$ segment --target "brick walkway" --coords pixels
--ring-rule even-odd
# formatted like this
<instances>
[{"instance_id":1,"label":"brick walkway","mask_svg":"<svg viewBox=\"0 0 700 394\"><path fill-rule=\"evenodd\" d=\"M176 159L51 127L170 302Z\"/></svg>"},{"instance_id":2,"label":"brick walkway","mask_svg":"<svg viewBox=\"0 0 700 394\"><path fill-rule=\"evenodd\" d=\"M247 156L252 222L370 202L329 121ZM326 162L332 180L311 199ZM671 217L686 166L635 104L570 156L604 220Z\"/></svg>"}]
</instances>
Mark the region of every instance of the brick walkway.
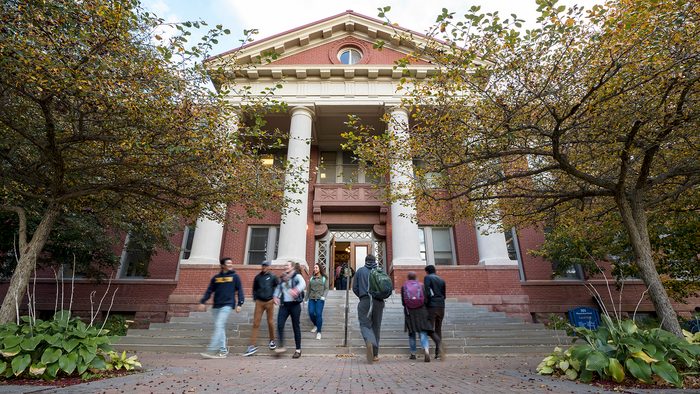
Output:
<instances>
[{"instance_id":1,"label":"brick walkway","mask_svg":"<svg viewBox=\"0 0 700 394\"><path fill-rule=\"evenodd\" d=\"M533 372L541 357L501 356L453 356L442 362L425 363L421 360L409 360L403 356L383 356L379 362L370 365L359 355L355 357L340 357L304 355L299 359L292 359L290 351L281 358L273 358L263 353L247 358L235 356L220 360L204 360L195 355L144 353L138 355L146 370L142 373L63 388L50 388L38 386L0 386L0 392L25 393L31 392L54 393L225 393L233 392L288 393L294 392L385 393L430 392L443 393L492 393L515 392L539 393L543 392L564 393L593 393L606 392L592 386L539 376ZM635 390L640 393L646 390Z\"/></svg>"}]
</instances>

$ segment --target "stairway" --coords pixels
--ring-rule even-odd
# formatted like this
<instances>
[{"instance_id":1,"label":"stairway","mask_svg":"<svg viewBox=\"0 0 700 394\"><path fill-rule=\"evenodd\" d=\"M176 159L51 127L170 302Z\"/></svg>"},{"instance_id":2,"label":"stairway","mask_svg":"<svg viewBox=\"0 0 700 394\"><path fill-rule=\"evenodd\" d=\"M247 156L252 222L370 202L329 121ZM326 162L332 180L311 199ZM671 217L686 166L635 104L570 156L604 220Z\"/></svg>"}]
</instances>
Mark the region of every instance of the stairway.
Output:
<instances>
[{"instance_id":1,"label":"stairway","mask_svg":"<svg viewBox=\"0 0 700 394\"><path fill-rule=\"evenodd\" d=\"M443 340L449 354L547 354L556 346L570 344L571 340L565 332L546 329L542 324L525 323L517 319L508 317L503 312L491 312L462 301L448 299L443 327ZM118 341L116 348L129 351L147 351L173 353L196 353L204 351L209 341L212 330L212 312L191 312L188 317L173 317L169 323L152 323L149 329L130 329L127 334ZM318 341L310 330L313 326L309 319L306 307L302 310L301 322L303 354L363 354L364 344L359 329L356 310L358 300L350 291L349 300L348 347L343 346L345 329L344 322L345 291L330 291L325 303L322 339ZM386 301L381 332L380 354L408 354L408 339L404 329L403 308L399 297L395 294ZM247 347L252 329L254 303L247 300L240 313L231 312L227 328L228 344L232 353L242 354ZM257 342L259 348L258 355L271 353L267 348L268 337L267 325L264 315ZM285 344L287 348L295 348L290 317L285 328Z\"/></svg>"}]
</instances>

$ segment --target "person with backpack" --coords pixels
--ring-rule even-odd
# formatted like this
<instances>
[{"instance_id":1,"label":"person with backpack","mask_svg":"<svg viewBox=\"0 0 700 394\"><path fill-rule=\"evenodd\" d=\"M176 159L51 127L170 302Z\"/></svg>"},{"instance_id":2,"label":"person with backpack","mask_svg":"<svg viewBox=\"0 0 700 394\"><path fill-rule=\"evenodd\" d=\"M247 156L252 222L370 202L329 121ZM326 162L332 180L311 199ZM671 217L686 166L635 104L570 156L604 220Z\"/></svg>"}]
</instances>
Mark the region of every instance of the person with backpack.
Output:
<instances>
[{"instance_id":1,"label":"person with backpack","mask_svg":"<svg viewBox=\"0 0 700 394\"><path fill-rule=\"evenodd\" d=\"M317 264L314 267L314 274L309 281L309 290L306 294L306 301L308 301L308 309L309 317L314 326L311 332L316 334L316 339L320 340L322 337L323 313L325 302L325 298L329 290L329 285L325 270L321 265Z\"/></svg>"},{"instance_id":2,"label":"person with backpack","mask_svg":"<svg viewBox=\"0 0 700 394\"><path fill-rule=\"evenodd\" d=\"M258 349L256 345L257 338L263 313L266 314L269 338L269 343L268 348L273 351L276 347L275 338L275 333L273 321L274 309L275 306L273 298L274 292L279 283L279 279L270 271L271 261L263 261L261 264L261 272L256 275L253 282L252 296L255 303L253 326L250 343L244 356L250 356L257 352Z\"/></svg>"},{"instance_id":3,"label":"person with backpack","mask_svg":"<svg viewBox=\"0 0 700 394\"><path fill-rule=\"evenodd\" d=\"M212 336L206 353L201 353L202 357L210 359L217 359L226 358L228 354L228 350L226 336L226 324L231 311L235 307L236 313L239 313L244 302L244 291L239 277L233 269L234 265L231 258L226 257L219 260L221 271L211 278L209 286L200 301L201 304L205 304L212 294L214 295L212 313L213 311L214 328ZM236 303L236 295L238 299Z\"/></svg>"},{"instance_id":4,"label":"person with backpack","mask_svg":"<svg viewBox=\"0 0 700 394\"><path fill-rule=\"evenodd\" d=\"M280 278L280 282L274 292L274 303L280 306L278 313L277 325L279 342L278 347L274 350L278 355L286 351L284 344L284 328L287 318L291 316L295 343L295 351L293 355L295 359L301 357L301 335L300 326L301 304L304 298L304 291L306 287L306 283L302 275L298 264L295 269L295 266L292 262L286 262L285 271Z\"/></svg>"},{"instance_id":5,"label":"person with backpack","mask_svg":"<svg viewBox=\"0 0 700 394\"><path fill-rule=\"evenodd\" d=\"M420 282L416 280L416 273L412 271L407 273L407 280L403 285L401 289L402 301L404 308L405 326L404 331L408 331L410 354L410 359L416 359L416 333L420 334L420 341L424 354L424 362L430 362L430 355L428 338L429 334L434 340L438 339L438 345L440 338L435 337L432 324L429 319L427 309L425 305L426 300L425 295L425 288Z\"/></svg>"},{"instance_id":6,"label":"person with backpack","mask_svg":"<svg viewBox=\"0 0 700 394\"><path fill-rule=\"evenodd\" d=\"M357 307L358 317L361 333L366 345L366 355L368 363L379 361L379 347L381 326L385 302L384 300L390 296L393 290L393 286L390 279L382 269L378 268L375 256L371 255L367 255L365 259L365 265L357 269L352 287L353 293L360 299Z\"/></svg>"},{"instance_id":7,"label":"person with backpack","mask_svg":"<svg viewBox=\"0 0 700 394\"><path fill-rule=\"evenodd\" d=\"M426 275L424 279L424 284L426 291L426 304L429 318L434 328L435 335L442 339L442 324L445 314L445 309L446 287L445 281L436 274L436 269L434 265L427 265L425 268ZM446 355L446 351L444 345L438 346L438 342L436 342L436 350L435 359L443 359Z\"/></svg>"}]
</instances>

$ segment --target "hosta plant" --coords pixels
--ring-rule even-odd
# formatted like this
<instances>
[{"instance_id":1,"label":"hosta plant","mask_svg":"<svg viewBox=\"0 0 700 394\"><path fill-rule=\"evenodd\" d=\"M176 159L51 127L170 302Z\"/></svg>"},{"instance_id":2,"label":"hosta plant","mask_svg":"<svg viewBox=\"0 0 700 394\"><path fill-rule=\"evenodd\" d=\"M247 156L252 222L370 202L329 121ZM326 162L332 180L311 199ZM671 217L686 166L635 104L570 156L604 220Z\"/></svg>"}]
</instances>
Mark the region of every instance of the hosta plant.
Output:
<instances>
[{"instance_id":1,"label":"hosta plant","mask_svg":"<svg viewBox=\"0 0 700 394\"><path fill-rule=\"evenodd\" d=\"M595 330L591 330L579 327L575 329L579 339L585 340L585 344L572 346L565 353L558 348L538 366L537 371L541 374L550 374L565 375L571 379L576 379L589 383L596 375L602 379L610 379L621 383L628 375L646 383L653 383L655 379L659 378L677 387L683 387L683 374L697 374L700 369L700 345L691 343L660 328L640 330L632 320L611 319L608 315L603 315L604 325ZM578 374L574 377L574 372L566 372L572 369Z\"/></svg>"},{"instance_id":2,"label":"hosta plant","mask_svg":"<svg viewBox=\"0 0 700 394\"><path fill-rule=\"evenodd\" d=\"M107 331L85 323L78 318L71 317L68 311L59 311L51 321L34 320L29 317L23 317L20 324L10 323L0 326L0 377L32 377L53 380L60 375L85 377L103 371L123 368L129 370L136 366L140 366L135 357L116 356L117 359L130 360L126 363L114 361L114 353L111 346L112 338Z\"/></svg>"}]
</instances>

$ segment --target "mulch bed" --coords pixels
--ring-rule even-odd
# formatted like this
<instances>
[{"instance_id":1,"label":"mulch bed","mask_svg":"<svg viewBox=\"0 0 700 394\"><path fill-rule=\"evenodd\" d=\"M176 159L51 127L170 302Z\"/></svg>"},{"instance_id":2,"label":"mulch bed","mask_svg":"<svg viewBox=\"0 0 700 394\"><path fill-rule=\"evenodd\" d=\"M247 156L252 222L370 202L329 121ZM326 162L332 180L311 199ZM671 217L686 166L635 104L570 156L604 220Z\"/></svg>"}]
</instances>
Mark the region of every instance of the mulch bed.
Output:
<instances>
[{"instance_id":1,"label":"mulch bed","mask_svg":"<svg viewBox=\"0 0 700 394\"><path fill-rule=\"evenodd\" d=\"M634 378L627 377L626 379L619 383L612 381L598 380L594 380L591 385L602 388L609 391L626 392L627 389L651 389L655 390L670 389L674 389L676 386L671 385L659 377L655 376L653 377L657 380L652 384L646 384L637 380ZM700 376L686 376L684 380L684 389L700 389Z\"/></svg>"},{"instance_id":2,"label":"mulch bed","mask_svg":"<svg viewBox=\"0 0 700 394\"><path fill-rule=\"evenodd\" d=\"M42 379L30 378L0 378L0 386L5 385L16 385L39 386L47 386L64 387L95 381L123 376L140 372L138 371L115 370L117 371L105 371L96 376L87 379L83 379L78 376L60 376L52 381L47 381Z\"/></svg>"}]
</instances>

